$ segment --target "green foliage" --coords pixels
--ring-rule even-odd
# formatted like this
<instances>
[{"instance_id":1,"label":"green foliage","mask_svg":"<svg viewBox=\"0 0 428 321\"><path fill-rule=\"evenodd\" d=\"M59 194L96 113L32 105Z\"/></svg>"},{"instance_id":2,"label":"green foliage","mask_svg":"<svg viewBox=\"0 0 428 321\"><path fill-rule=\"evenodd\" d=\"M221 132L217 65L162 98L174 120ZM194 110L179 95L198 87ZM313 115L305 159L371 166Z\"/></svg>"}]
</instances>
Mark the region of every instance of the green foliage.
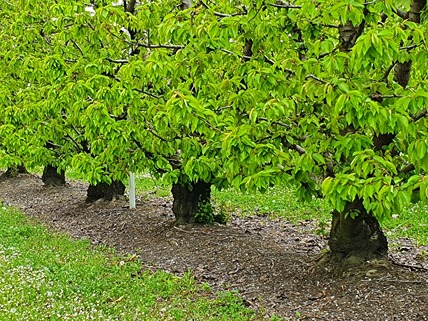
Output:
<instances>
[{"instance_id":1,"label":"green foliage","mask_svg":"<svg viewBox=\"0 0 428 321\"><path fill-rule=\"evenodd\" d=\"M72 167L92 183L99 181L124 180L128 171L148 171L169 183L200 180L214 184L220 189L231 186L241 191L256 190L265 191L276 185L294 186L304 200L322 194L333 209L341 211L347 202L361 199L365 208L380 219L401 211L410 204L412 193L419 191L421 200L427 199L428 139L426 111L428 84L425 69L428 53L426 44L427 20L424 12L420 22L413 16L403 20L396 12L409 9L409 2L375 1L294 1L291 7L275 1L222 1L194 3L190 9L181 10L175 0L141 2L134 9L97 2L89 11L87 1L9 1L1 11L1 76L7 80L1 84L0 129L1 162L7 164L21 160L33 166L53 162L61 168ZM410 62L411 73L400 70Z\"/></svg>"},{"instance_id":2,"label":"green foliage","mask_svg":"<svg viewBox=\"0 0 428 321\"><path fill-rule=\"evenodd\" d=\"M210 224L218 223L221 224L226 224L229 218L229 216L221 207L219 211L215 211L211 203L206 201L207 202L199 202L198 210L196 214L195 215L195 220L197 223Z\"/></svg>"},{"instance_id":3,"label":"green foliage","mask_svg":"<svg viewBox=\"0 0 428 321\"><path fill-rule=\"evenodd\" d=\"M255 312L245 308L241 300L234 294L227 292L215 294L207 285L197 285L189 272L179 277L162 271L152 272L143 270L140 262L133 256L121 257L108 249L93 248L87 241L71 241L63 235L54 235L39 225L31 225L23 215L13 210L2 207L0 213L0 293L1 315L3 319L12 320L133 320L137 319L160 320L261 320L263 316L258 316Z\"/></svg>"}]
</instances>

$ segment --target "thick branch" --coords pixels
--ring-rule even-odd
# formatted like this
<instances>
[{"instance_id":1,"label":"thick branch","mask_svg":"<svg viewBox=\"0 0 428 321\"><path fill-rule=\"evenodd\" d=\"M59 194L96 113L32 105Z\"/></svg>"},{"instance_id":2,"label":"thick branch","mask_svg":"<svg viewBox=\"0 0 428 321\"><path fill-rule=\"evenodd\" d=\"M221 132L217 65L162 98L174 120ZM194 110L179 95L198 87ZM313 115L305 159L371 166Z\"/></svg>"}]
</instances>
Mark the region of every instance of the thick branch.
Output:
<instances>
[{"instance_id":1,"label":"thick branch","mask_svg":"<svg viewBox=\"0 0 428 321\"><path fill-rule=\"evenodd\" d=\"M396 9L392 11L394 12L394 13L403 19L406 20L409 18L409 12L406 12L400 9Z\"/></svg>"},{"instance_id":2,"label":"thick branch","mask_svg":"<svg viewBox=\"0 0 428 321\"><path fill-rule=\"evenodd\" d=\"M301 9L301 6L291 4L284 1L279 0L274 4L269 4L269 5L277 8L288 9Z\"/></svg>"},{"instance_id":3,"label":"thick branch","mask_svg":"<svg viewBox=\"0 0 428 321\"><path fill-rule=\"evenodd\" d=\"M126 11L132 14L134 14L135 10L136 2L136 0L130 0L128 5L126 7Z\"/></svg>"},{"instance_id":4,"label":"thick branch","mask_svg":"<svg viewBox=\"0 0 428 321\"><path fill-rule=\"evenodd\" d=\"M419 24L421 21L421 13L425 6L426 6L427 0L413 0L409 13L409 21L411 21Z\"/></svg>"},{"instance_id":5,"label":"thick branch","mask_svg":"<svg viewBox=\"0 0 428 321\"><path fill-rule=\"evenodd\" d=\"M408 165L399 172L398 175L403 174L405 174L409 172L414 170L415 168L416 167L412 164L410 164Z\"/></svg>"},{"instance_id":6,"label":"thick branch","mask_svg":"<svg viewBox=\"0 0 428 321\"><path fill-rule=\"evenodd\" d=\"M398 83L404 88L407 86L409 81L412 67L412 61L411 60L401 63L397 63L394 72L394 80ZM427 0L413 0L409 13L408 18L409 21L417 23L420 23L421 16L421 12L424 8L426 6ZM407 48L403 48L406 50L414 49L410 46Z\"/></svg>"},{"instance_id":7,"label":"thick branch","mask_svg":"<svg viewBox=\"0 0 428 321\"><path fill-rule=\"evenodd\" d=\"M426 108L424 109L414 116L412 117L412 121L415 122L419 120L427 115L427 110Z\"/></svg>"}]
</instances>

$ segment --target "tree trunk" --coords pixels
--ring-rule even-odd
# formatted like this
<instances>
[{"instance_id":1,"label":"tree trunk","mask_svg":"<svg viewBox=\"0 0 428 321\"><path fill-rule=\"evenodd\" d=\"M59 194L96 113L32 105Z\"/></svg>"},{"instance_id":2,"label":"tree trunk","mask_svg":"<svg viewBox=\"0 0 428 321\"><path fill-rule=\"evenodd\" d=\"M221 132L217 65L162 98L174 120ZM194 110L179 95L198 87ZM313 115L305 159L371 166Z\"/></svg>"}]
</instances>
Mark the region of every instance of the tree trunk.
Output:
<instances>
[{"instance_id":1,"label":"tree trunk","mask_svg":"<svg viewBox=\"0 0 428 321\"><path fill-rule=\"evenodd\" d=\"M411 60L404 62L398 62L395 67L394 74L394 81L398 82L404 89L408 85L410 78L411 71L412 67L412 61ZM411 6L410 10L408 13L408 20L415 23L419 24L421 21L421 14L426 5L427 0L413 0Z\"/></svg>"},{"instance_id":2,"label":"tree trunk","mask_svg":"<svg viewBox=\"0 0 428 321\"><path fill-rule=\"evenodd\" d=\"M58 168L51 165L46 165L43 171L42 180L45 185L52 186L60 186L65 185L65 171L63 170L58 170Z\"/></svg>"},{"instance_id":3,"label":"tree trunk","mask_svg":"<svg viewBox=\"0 0 428 321\"><path fill-rule=\"evenodd\" d=\"M120 181L114 181L110 184L102 182L98 183L95 185L90 185L87 190L87 195L86 202L90 203L100 199L111 201L114 197L124 195L125 189L125 185Z\"/></svg>"},{"instance_id":4,"label":"tree trunk","mask_svg":"<svg viewBox=\"0 0 428 321\"><path fill-rule=\"evenodd\" d=\"M200 210L202 205L206 204L210 205L210 190L211 184L201 181L195 183L187 184L182 185L178 183L172 185L173 205L173 212L175 216L177 224L187 224L196 222L196 215Z\"/></svg>"},{"instance_id":5,"label":"tree trunk","mask_svg":"<svg viewBox=\"0 0 428 321\"><path fill-rule=\"evenodd\" d=\"M333 218L330 236L329 244L332 255L340 260L344 259L350 261L347 263L363 263L369 259L386 255L388 250L388 245L387 240L381 229L380 225L376 218L366 211L360 199L358 199L353 202L348 202L342 214L336 211L333 214ZM353 213L357 216L352 218Z\"/></svg>"},{"instance_id":6,"label":"tree trunk","mask_svg":"<svg viewBox=\"0 0 428 321\"><path fill-rule=\"evenodd\" d=\"M28 174L28 172L25 166L23 165L19 165L17 166L10 166L2 176L6 178L11 178L15 177L19 174Z\"/></svg>"}]
</instances>

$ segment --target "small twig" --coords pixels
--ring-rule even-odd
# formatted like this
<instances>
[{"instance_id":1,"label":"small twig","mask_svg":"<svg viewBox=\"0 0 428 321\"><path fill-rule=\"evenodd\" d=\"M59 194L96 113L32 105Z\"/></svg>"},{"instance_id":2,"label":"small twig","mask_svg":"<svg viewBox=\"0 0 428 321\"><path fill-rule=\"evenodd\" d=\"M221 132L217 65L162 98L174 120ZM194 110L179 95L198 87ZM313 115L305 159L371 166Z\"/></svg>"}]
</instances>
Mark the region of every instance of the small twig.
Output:
<instances>
[{"instance_id":1,"label":"small twig","mask_svg":"<svg viewBox=\"0 0 428 321\"><path fill-rule=\"evenodd\" d=\"M189 234L193 234L193 233L180 228L176 226L173 226L173 228L181 232L183 232Z\"/></svg>"},{"instance_id":2,"label":"small twig","mask_svg":"<svg viewBox=\"0 0 428 321\"><path fill-rule=\"evenodd\" d=\"M106 60L113 63L124 64L130 62L126 59L118 59L106 58Z\"/></svg>"},{"instance_id":3,"label":"small twig","mask_svg":"<svg viewBox=\"0 0 428 321\"><path fill-rule=\"evenodd\" d=\"M146 130L156 137L162 141L166 142L170 142L168 140L162 137L158 134L155 131L154 133L153 126L148 122L145 123L150 127Z\"/></svg>"},{"instance_id":4,"label":"small twig","mask_svg":"<svg viewBox=\"0 0 428 321\"><path fill-rule=\"evenodd\" d=\"M399 48L400 50L404 50L409 51L417 47L416 43L415 45L414 43L413 45L405 46Z\"/></svg>"},{"instance_id":5,"label":"small twig","mask_svg":"<svg viewBox=\"0 0 428 321\"><path fill-rule=\"evenodd\" d=\"M403 267L416 270L428 271L428 269L424 267L420 266L411 265L398 262L392 259L391 258L392 264Z\"/></svg>"},{"instance_id":6,"label":"small twig","mask_svg":"<svg viewBox=\"0 0 428 321\"><path fill-rule=\"evenodd\" d=\"M395 66L397 62L393 62L395 63L392 63L390 67L385 71L384 75L381 80L386 83L387 83L387 80L390 73Z\"/></svg>"},{"instance_id":7,"label":"small twig","mask_svg":"<svg viewBox=\"0 0 428 321\"><path fill-rule=\"evenodd\" d=\"M75 47L77 49L78 49L82 56L84 56L84 52L83 51L80 47L75 41L71 39L71 41Z\"/></svg>"},{"instance_id":8,"label":"small twig","mask_svg":"<svg viewBox=\"0 0 428 321\"><path fill-rule=\"evenodd\" d=\"M173 49L182 49L186 47L183 45L175 45L161 44L155 45L148 43L147 44L143 43L137 43L137 46L145 48L154 49L158 48Z\"/></svg>"},{"instance_id":9,"label":"small twig","mask_svg":"<svg viewBox=\"0 0 428 321\"><path fill-rule=\"evenodd\" d=\"M337 48L336 47L333 51L329 52L321 53L318 58L321 59L337 51L339 49Z\"/></svg>"},{"instance_id":10,"label":"small twig","mask_svg":"<svg viewBox=\"0 0 428 321\"><path fill-rule=\"evenodd\" d=\"M135 91L145 94L154 98L158 99L161 97L159 96L158 96L149 92L147 92L141 89L134 89Z\"/></svg>"},{"instance_id":11,"label":"small twig","mask_svg":"<svg viewBox=\"0 0 428 321\"><path fill-rule=\"evenodd\" d=\"M324 84L327 84L328 82L311 74L308 75L304 78L309 79L313 79Z\"/></svg>"},{"instance_id":12,"label":"small twig","mask_svg":"<svg viewBox=\"0 0 428 321\"><path fill-rule=\"evenodd\" d=\"M384 279L383 282L391 282L398 283L421 284L428 283L428 281L427 280L421 281L423 280L406 280L390 279Z\"/></svg>"}]
</instances>

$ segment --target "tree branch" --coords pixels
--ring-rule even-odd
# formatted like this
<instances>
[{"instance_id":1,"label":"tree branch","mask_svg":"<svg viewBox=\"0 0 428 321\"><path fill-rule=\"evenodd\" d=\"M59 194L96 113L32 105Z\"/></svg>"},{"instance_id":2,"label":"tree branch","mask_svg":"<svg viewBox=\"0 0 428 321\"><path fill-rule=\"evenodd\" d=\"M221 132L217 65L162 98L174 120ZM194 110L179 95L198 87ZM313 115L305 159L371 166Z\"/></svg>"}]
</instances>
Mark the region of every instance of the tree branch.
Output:
<instances>
[{"instance_id":1,"label":"tree branch","mask_svg":"<svg viewBox=\"0 0 428 321\"><path fill-rule=\"evenodd\" d=\"M126 10L128 12L132 14L134 14L135 10L136 2L136 0L130 0L128 5L127 6L126 5L126 2L124 2L125 7L126 6Z\"/></svg>"},{"instance_id":2,"label":"tree branch","mask_svg":"<svg viewBox=\"0 0 428 321\"><path fill-rule=\"evenodd\" d=\"M404 50L409 51L417 47L416 43L415 45L414 43L413 45L405 46L399 48L400 50Z\"/></svg>"},{"instance_id":3,"label":"tree branch","mask_svg":"<svg viewBox=\"0 0 428 321\"><path fill-rule=\"evenodd\" d=\"M145 94L154 98L158 99L161 97L154 94L147 92L141 89L134 89L134 90L143 94Z\"/></svg>"},{"instance_id":4,"label":"tree branch","mask_svg":"<svg viewBox=\"0 0 428 321\"><path fill-rule=\"evenodd\" d=\"M308 75L304 78L307 79L313 79L324 84L327 84L328 82L311 74Z\"/></svg>"},{"instance_id":5,"label":"tree branch","mask_svg":"<svg viewBox=\"0 0 428 321\"><path fill-rule=\"evenodd\" d=\"M398 175L403 174L405 174L415 169L415 166L412 164L410 164L408 165L399 172Z\"/></svg>"},{"instance_id":6,"label":"tree branch","mask_svg":"<svg viewBox=\"0 0 428 321\"><path fill-rule=\"evenodd\" d=\"M396 9L392 11L398 16L405 20L407 20L409 17L409 12L406 12L400 9Z\"/></svg>"},{"instance_id":7,"label":"tree branch","mask_svg":"<svg viewBox=\"0 0 428 321\"><path fill-rule=\"evenodd\" d=\"M281 0L277 0L275 4L267 4L269 5L277 8L288 9L301 9L301 6L291 4Z\"/></svg>"},{"instance_id":8,"label":"tree branch","mask_svg":"<svg viewBox=\"0 0 428 321\"><path fill-rule=\"evenodd\" d=\"M126 59L116 59L106 58L106 60L113 63L124 64L130 62Z\"/></svg>"},{"instance_id":9,"label":"tree branch","mask_svg":"<svg viewBox=\"0 0 428 321\"><path fill-rule=\"evenodd\" d=\"M247 14L247 11L245 7L243 12L239 12L231 14L227 14L214 11L215 12L213 12L215 16L222 18L232 17L236 16L245 15ZM207 9L211 9L210 8L204 1L200 0L201 4Z\"/></svg>"},{"instance_id":10,"label":"tree branch","mask_svg":"<svg viewBox=\"0 0 428 321\"><path fill-rule=\"evenodd\" d=\"M427 115L427 109L425 108L416 115L412 117L413 122L415 122L419 120Z\"/></svg>"},{"instance_id":11,"label":"tree branch","mask_svg":"<svg viewBox=\"0 0 428 321\"><path fill-rule=\"evenodd\" d=\"M392 63L390 67L385 71L384 75L381 80L382 81L386 83L388 82L388 77L390 73L395 66L397 62L393 62L395 63Z\"/></svg>"},{"instance_id":12,"label":"tree branch","mask_svg":"<svg viewBox=\"0 0 428 321\"><path fill-rule=\"evenodd\" d=\"M151 49L161 48L170 49L182 49L186 47L183 45L175 45L161 44L155 45L148 43L147 44L143 43L137 43L137 46L140 47Z\"/></svg>"}]
</instances>

